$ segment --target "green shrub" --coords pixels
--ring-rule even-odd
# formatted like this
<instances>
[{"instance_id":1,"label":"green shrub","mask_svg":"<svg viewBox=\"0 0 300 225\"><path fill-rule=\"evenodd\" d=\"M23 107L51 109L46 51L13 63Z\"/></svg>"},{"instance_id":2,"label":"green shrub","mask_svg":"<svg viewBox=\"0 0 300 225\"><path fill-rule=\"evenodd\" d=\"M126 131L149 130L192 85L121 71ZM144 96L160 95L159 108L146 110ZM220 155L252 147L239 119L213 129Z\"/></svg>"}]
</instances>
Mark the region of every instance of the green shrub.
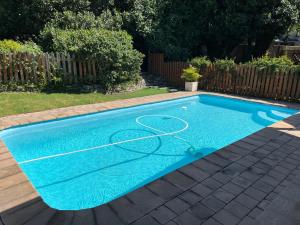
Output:
<instances>
[{"instance_id":1,"label":"green shrub","mask_svg":"<svg viewBox=\"0 0 300 225\"><path fill-rule=\"evenodd\" d=\"M115 85L128 81L137 79L140 74L140 67L142 63L143 55L132 47L132 37L127 33L123 31L113 31L102 29L92 29L70 30L60 30L56 29L51 38L53 51L60 52L66 52L77 55L75 56L82 60L95 60L97 67L96 66L97 74L97 80L104 88L108 89Z\"/></svg>"},{"instance_id":2,"label":"green shrub","mask_svg":"<svg viewBox=\"0 0 300 225\"><path fill-rule=\"evenodd\" d=\"M203 57L196 57L191 60L190 63L193 67L197 68L199 72L203 71L213 63L205 56Z\"/></svg>"},{"instance_id":3,"label":"green shrub","mask_svg":"<svg viewBox=\"0 0 300 225\"><path fill-rule=\"evenodd\" d=\"M0 41L0 53L5 53L16 52L20 51L21 47L22 49L22 44L19 42L13 40L9 40L5 39Z\"/></svg>"},{"instance_id":4,"label":"green shrub","mask_svg":"<svg viewBox=\"0 0 300 225\"><path fill-rule=\"evenodd\" d=\"M33 53L37 54L42 52L41 48L35 43L31 41L26 41L28 42L22 43L17 41L11 40L5 40L7 39L0 41L0 53L9 53L14 52Z\"/></svg>"},{"instance_id":5,"label":"green shrub","mask_svg":"<svg viewBox=\"0 0 300 225\"><path fill-rule=\"evenodd\" d=\"M286 56L275 57L271 57L267 55L254 59L247 64L252 65L253 65L257 67L257 68L261 70L265 69L269 69L273 71L277 71L281 69L286 69L292 67L293 67L294 64L293 61Z\"/></svg>"},{"instance_id":6,"label":"green shrub","mask_svg":"<svg viewBox=\"0 0 300 225\"><path fill-rule=\"evenodd\" d=\"M78 13L70 11L66 11L54 14L54 18L49 21L41 32L40 35L40 41L42 46L45 51L53 51L52 46L53 45L52 40L54 35L56 34L57 30L68 30L89 29L96 28L100 29L119 30L123 24L123 20L121 14L117 12L112 13L111 11L107 10L103 11L101 15L97 17L92 12L86 11L78 12Z\"/></svg>"},{"instance_id":7,"label":"green shrub","mask_svg":"<svg viewBox=\"0 0 300 225\"><path fill-rule=\"evenodd\" d=\"M235 67L236 65L233 59L229 59L225 58L227 59L217 59L214 63L215 68L217 71L224 72L231 72L235 70Z\"/></svg>"},{"instance_id":8,"label":"green shrub","mask_svg":"<svg viewBox=\"0 0 300 225\"><path fill-rule=\"evenodd\" d=\"M181 78L188 82L193 82L198 81L198 80L201 76L198 71L198 69L192 66L187 67L189 68L184 69L182 74Z\"/></svg>"}]
</instances>

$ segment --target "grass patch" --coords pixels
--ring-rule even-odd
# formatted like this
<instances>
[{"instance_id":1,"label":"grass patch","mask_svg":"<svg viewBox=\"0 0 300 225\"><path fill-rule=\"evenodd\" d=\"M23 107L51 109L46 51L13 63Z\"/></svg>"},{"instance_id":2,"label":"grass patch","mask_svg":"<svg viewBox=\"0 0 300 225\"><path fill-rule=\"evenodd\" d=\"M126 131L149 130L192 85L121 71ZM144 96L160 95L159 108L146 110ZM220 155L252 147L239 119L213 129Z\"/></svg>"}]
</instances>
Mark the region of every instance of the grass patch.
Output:
<instances>
[{"instance_id":1,"label":"grass patch","mask_svg":"<svg viewBox=\"0 0 300 225\"><path fill-rule=\"evenodd\" d=\"M146 88L134 92L122 93L111 94L107 95L99 93L81 93L77 94L65 93L28 93L12 92L0 93L0 117L9 115L25 113L41 111L45 110L65 107L79 105L98 103L116 100L147 96L151 95L167 93L169 89L165 88Z\"/></svg>"}]
</instances>

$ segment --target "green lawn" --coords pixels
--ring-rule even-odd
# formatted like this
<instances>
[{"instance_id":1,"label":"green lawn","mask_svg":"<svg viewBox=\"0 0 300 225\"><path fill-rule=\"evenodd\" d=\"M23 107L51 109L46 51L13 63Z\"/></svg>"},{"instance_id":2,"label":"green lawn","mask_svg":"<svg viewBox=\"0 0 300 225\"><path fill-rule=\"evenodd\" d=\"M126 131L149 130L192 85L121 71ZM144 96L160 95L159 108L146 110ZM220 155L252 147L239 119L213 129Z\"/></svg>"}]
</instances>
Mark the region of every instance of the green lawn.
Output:
<instances>
[{"instance_id":1,"label":"green lawn","mask_svg":"<svg viewBox=\"0 0 300 225\"><path fill-rule=\"evenodd\" d=\"M78 94L60 93L53 93L49 94L45 93L20 93L14 92L0 93L0 117L10 115L17 114L40 111L51 109L64 107L78 105L97 103L116 100L121 99L125 99L145 96L166 93L169 91L165 88L146 88L133 92L123 93L119 93L107 95L102 94L98 93L82 93Z\"/></svg>"}]
</instances>

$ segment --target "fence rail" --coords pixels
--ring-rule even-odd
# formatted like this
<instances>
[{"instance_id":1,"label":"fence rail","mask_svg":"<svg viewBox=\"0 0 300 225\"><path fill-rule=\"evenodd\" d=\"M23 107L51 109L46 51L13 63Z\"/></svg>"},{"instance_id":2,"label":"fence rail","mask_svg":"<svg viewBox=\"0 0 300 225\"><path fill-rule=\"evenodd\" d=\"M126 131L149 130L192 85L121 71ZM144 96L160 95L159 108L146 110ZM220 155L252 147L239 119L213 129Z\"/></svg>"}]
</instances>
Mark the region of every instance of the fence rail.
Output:
<instances>
[{"instance_id":1,"label":"fence rail","mask_svg":"<svg viewBox=\"0 0 300 225\"><path fill-rule=\"evenodd\" d=\"M237 65L235 70L231 73L217 71L213 66L207 70L203 72L203 77L200 83L200 88L204 90L211 91L248 96L252 96L282 100L295 101L300 102L300 73L291 69L283 71L273 71L269 69L260 70L253 66L245 65ZM183 86L184 82L181 78L182 70L188 66L188 64L184 62L164 62L164 54L150 54L148 64L149 72L163 76L171 85L178 86Z\"/></svg>"},{"instance_id":2,"label":"fence rail","mask_svg":"<svg viewBox=\"0 0 300 225\"><path fill-rule=\"evenodd\" d=\"M96 69L96 65L95 61L85 61L76 59L74 55L63 53L46 53L37 55L24 53L13 53L9 54L0 54L0 83L4 83L14 82L24 84L22 83L30 82L35 83L39 81L40 76L44 76L45 79L49 81L52 77L53 74L57 75L57 72L61 74L64 82L68 84L85 83L95 83L97 78Z\"/></svg>"}]
</instances>

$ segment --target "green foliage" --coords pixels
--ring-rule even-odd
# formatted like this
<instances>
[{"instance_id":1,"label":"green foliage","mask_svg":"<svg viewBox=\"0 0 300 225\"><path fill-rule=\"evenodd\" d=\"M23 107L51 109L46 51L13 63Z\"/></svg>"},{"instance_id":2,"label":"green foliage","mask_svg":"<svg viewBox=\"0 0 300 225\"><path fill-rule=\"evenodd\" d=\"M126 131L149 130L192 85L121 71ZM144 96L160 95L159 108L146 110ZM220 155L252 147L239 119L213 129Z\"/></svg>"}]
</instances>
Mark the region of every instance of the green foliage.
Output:
<instances>
[{"instance_id":1,"label":"green foliage","mask_svg":"<svg viewBox=\"0 0 300 225\"><path fill-rule=\"evenodd\" d=\"M86 29L82 30L56 30L55 34L52 38L53 44L53 51L60 52L67 52L76 55L79 59L86 60L86 59L95 60L97 65L98 82L107 89L113 88L112 86L128 81L137 79L140 74L140 67L142 63L143 55L139 52L133 49L131 36L123 31L111 31L103 29Z\"/></svg>"},{"instance_id":2,"label":"green foliage","mask_svg":"<svg viewBox=\"0 0 300 225\"><path fill-rule=\"evenodd\" d=\"M189 68L184 69L182 74L181 78L188 82L193 82L198 81L198 80L201 76L198 71L198 69L192 66L187 67Z\"/></svg>"},{"instance_id":3,"label":"green foliage","mask_svg":"<svg viewBox=\"0 0 300 225\"><path fill-rule=\"evenodd\" d=\"M31 53L38 54L42 53L42 51L40 47L35 43L31 41L26 41L28 42L22 43L17 41L5 39L0 41L0 53L5 54L13 52Z\"/></svg>"},{"instance_id":4,"label":"green foliage","mask_svg":"<svg viewBox=\"0 0 300 225\"><path fill-rule=\"evenodd\" d=\"M196 57L191 60L190 63L193 67L197 68L199 72L203 71L213 63L205 56L203 57Z\"/></svg>"},{"instance_id":5,"label":"green foliage","mask_svg":"<svg viewBox=\"0 0 300 225\"><path fill-rule=\"evenodd\" d=\"M229 59L225 58L227 59L217 59L214 63L215 68L217 71L224 72L231 72L235 70L235 67L236 65L233 59Z\"/></svg>"},{"instance_id":6,"label":"green foliage","mask_svg":"<svg viewBox=\"0 0 300 225\"><path fill-rule=\"evenodd\" d=\"M269 69L273 71L277 71L283 69L283 70L289 68L293 67L294 64L293 61L286 56L275 57L271 57L267 55L254 59L247 64L252 65L253 65L257 67L257 68L261 70L265 69Z\"/></svg>"}]
</instances>

